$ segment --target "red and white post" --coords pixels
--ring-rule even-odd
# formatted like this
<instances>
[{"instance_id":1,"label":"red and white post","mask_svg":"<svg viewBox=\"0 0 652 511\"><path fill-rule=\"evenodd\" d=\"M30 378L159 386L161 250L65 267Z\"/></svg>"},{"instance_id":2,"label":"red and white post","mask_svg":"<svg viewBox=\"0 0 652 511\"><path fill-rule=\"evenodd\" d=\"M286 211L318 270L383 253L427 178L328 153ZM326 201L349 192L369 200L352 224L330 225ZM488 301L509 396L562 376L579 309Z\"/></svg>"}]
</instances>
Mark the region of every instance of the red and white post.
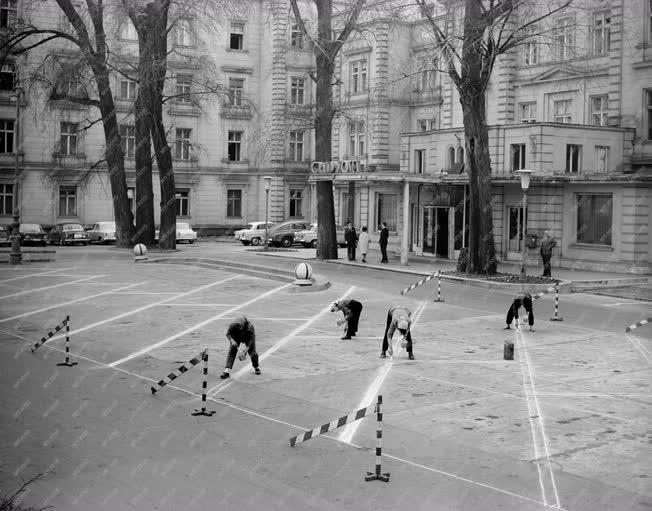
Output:
<instances>
[{"instance_id":1,"label":"red and white post","mask_svg":"<svg viewBox=\"0 0 652 511\"><path fill-rule=\"evenodd\" d=\"M69 325L70 319L68 314L65 319L66 331L65 352L66 356L65 361L57 364L57 366L66 366L70 367L74 366L78 364L78 362L71 362L69 358L69 348L70 344L69 335L70 329Z\"/></svg>"},{"instance_id":2,"label":"red and white post","mask_svg":"<svg viewBox=\"0 0 652 511\"><path fill-rule=\"evenodd\" d=\"M212 416L216 411L210 411L206 409L207 380L208 370L208 355L207 348L204 348L202 354L202 358L204 362L203 372L202 393L202 406L201 410L196 410L190 414L193 416L197 416L201 415L206 416Z\"/></svg>"},{"instance_id":3,"label":"red and white post","mask_svg":"<svg viewBox=\"0 0 652 511\"><path fill-rule=\"evenodd\" d=\"M552 321L563 321L563 318L558 315L559 293L558 289L558 285L556 282L555 287L555 305L554 316L549 320Z\"/></svg>"},{"instance_id":4,"label":"red and white post","mask_svg":"<svg viewBox=\"0 0 652 511\"><path fill-rule=\"evenodd\" d=\"M439 270L437 274L438 279L437 290L437 296L434 300L434 302L444 302L444 300L441 296L441 270Z\"/></svg>"},{"instance_id":5,"label":"red and white post","mask_svg":"<svg viewBox=\"0 0 652 511\"><path fill-rule=\"evenodd\" d=\"M381 473L382 442L382 414L381 410L382 398L380 394L377 399L376 411L377 417L377 430L376 459L375 472L366 472L365 481L380 480L385 482L389 482L390 473Z\"/></svg>"}]
</instances>

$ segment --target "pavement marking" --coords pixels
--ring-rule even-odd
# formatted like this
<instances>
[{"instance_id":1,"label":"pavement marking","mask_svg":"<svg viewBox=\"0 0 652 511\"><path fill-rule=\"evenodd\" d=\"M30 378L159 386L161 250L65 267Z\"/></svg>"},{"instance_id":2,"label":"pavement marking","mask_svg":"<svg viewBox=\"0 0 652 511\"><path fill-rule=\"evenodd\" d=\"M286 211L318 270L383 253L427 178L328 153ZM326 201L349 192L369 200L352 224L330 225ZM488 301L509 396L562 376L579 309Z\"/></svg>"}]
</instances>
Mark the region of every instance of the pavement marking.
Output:
<instances>
[{"instance_id":1,"label":"pavement marking","mask_svg":"<svg viewBox=\"0 0 652 511\"><path fill-rule=\"evenodd\" d=\"M172 292L118 292L117 295L152 295L156 296L165 295L174 295L178 293Z\"/></svg>"},{"instance_id":2,"label":"pavement marking","mask_svg":"<svg viewBox=\"0 0 652 511\"><path fill-rule=\"evenodd\" d=\"M214 303L210 304L204 303L168 303L164 304L161 304L161 306L174 307L174 306L187 307L211 307L226 306L231 307L237 304L229 303Z\"/></svg>"},{"instance_id":3,"label":"pavement marking","mask_svg":"<svg viewBox=\"0 0 652 511\"><path fill-rule=\"evenodd\" d=\"M39 276L47 276L53 273L66 270L72 269L74 268L63 268L61 269L55 270L51 270L46 272L26 275L24 275L7 279L0 280L0 284L1 283L12 281ZM52 275L55 276L61 276L59 275Z\"/></svg>"},{"instance_id":4,"label":"pavement marking","mask_svg":"<svg viewBox=\"0 0 652 511\"><path fill-rule=\"evenodd\" d=\"M69 285L94 279L107 276L104 274L102 275L97 275L88 277L74 281L67 282L35 289L31 289L8 295L0 296L0 300L24 295L30 293L37 292Z\"/></svg>"},{"instance_id":5,"label":"pavement marking","mask_svg":"<svg viewBox=\"0 0 652 511\"><path fill-rule=\"evenodd\" d=\"M390 357L389 363L384 364L380 369L376 377L368 387L360 403L356 409L363 408L370 405L378 393L382 385L393 365L393 357ZM346 426L339 434L338 439L343 442L350 443L360 425L360 420ZM426 301L422 301L414 314L414 319L411 324L411 330L416 324L427 303ZM394 340L390 340L394 345Z\"/></svg>"},{"instance_id":6,"label":"pavement marking","mask_svg":"<svg viewBox=\"0 0 652 511\"><path fill-rule=\"evenodd\" d=\"M85 326L71 331L69 335L73 335L122 318L142 312L164 302L173 300L207 289L238 277L238 275L234 275L225 279L208 284L164 299L126 312ZM54 336L50 341L51 342L57 339L64 337L64 335Z\"/></svg>"},{"instance_id":7,"label":"pavement marking","mask_svg":"<svg viewBox=\"0 0 652 511\"><path fill-rule=\"evenodd\" d=\"M633 305L638 305L643 306L648 305L649 307L649 302L647 305L645 302L637 301L632 301L628 302L620 302L605 304L597 304L606 307L614 307L626 305L626 306Z\"/></svg>"},{"instance_id":8,"label":"pavement marking","mask_svg":"<svg viewBox=\"0 0 652 511\"><path fill-rule=\"evenodd\" d=\"M14 320L20 318L39 313L56 308L63 307L75 303L106 295L115 294L114 291L107 291L88 296L75 299L70 301L64 302L32 311L13 316L8 318L0 319L0 323ZM145 284L148 282L140 282L121 287L116 289L125 289Z\"/></svg>"},{"instance_id":9,"label":"pavement marking","mask_svg":"<svg viewBox=\"0 0 652 511\"><path fill-rule=\"evenodd\" d=\"M643 356L649 365L652 361L652 358L649 350L642 343L638 338L634 336L629 334L624 334L628 340Z\"/></svg>"},{"instance_id":10,"label":"pavement marking","mask_svg":"<svg viewBox=\"0 0 652 511\"><path fill-rule=\"evenodd\" d=\"M265 298L292 285L290 282L281 286L268 291L250 300L205 320L156 343L141 349L123 358L108 364L111 368L138 357L150 351L166 344L178 338L224 317L241 308L251 304L257 301Z\"/></svg>"},{"instance_id":11,"label":"pavement marking","mask_svg":"<svg viewBox=\"0 0 652 511\"><path fill-rule=\"evenodd\" d=\"M529 355L527 342L523 331L524 325L521 329L515 330L514 334L515 338L515 344L518 344L519 334L520 334L521 343L524 361L519 360L523 381L523 388L525 393L528 410L528 417L531 428L534 448L535 460L543 458L551 485L555 504L558 509L561 505L555 479L550 460L551 458L548 442L545 431L544 419L538 401L534 379L534 370ZM540 463L536 462L540 485L544 504L548 505L548 500L546 486L541 468ZM540 440L543 445L544 457L539 454L538 437L540 434ZM538 419L538 436L535 419Z\"/></svg>"},{"instance_id":12,"label":"pavement marking","mask_svg":"<svg viewBox=\"0 0 652 511\"><path fill-rule=\"evenodd\" d=\"M259 355L259 362L263 360L275 352L298 334L325 314L330 312L333 301L331 300L326 307L325 307L316 314L301 325L296 328L289 334L275 344L263 353ZM216 395L234 382L230 381L228 382L221 382L209 390L208 395ZM248 366L244 366L234 374L231 378L236 378L241 376L249 370ZM356 286L351 286L348 290L335 301L343 300L355 290Z\"/></svg>"},{"instance_id":13,"label":"pavement marking","mask_svg":"<svg viewBox=\"0 0 652 511\"><path fill-rule=\"evenodd\" d=\"M473 485L487 489L539 505L543 505L549 509L556 509L560 511L568 511L560 507L554 507L532 498L477 481L459 476L451 473L424 465L390 454L385 450L382 456L426 471L435 473ZM309 429L255 411L223 400L207 397L210 401L234 410L272 422L293 428L305 431ZM74 356L103 368L110 368L136 378L153 383L157 383L157 380L120 368L111 366L99 361L80 355ZM374 449L348 442L342 442L337 438L327 435L323 435L324 438L361 450L372 452ZM168 385L168 387L195 398L200 398L201 394L173 385ZM22 340L26 343L25 352L34 341L17 334L0 329L0 332L7 334ZM65 350L45 343L45 347L65 354Z\"/></svg>"}]
</instances>

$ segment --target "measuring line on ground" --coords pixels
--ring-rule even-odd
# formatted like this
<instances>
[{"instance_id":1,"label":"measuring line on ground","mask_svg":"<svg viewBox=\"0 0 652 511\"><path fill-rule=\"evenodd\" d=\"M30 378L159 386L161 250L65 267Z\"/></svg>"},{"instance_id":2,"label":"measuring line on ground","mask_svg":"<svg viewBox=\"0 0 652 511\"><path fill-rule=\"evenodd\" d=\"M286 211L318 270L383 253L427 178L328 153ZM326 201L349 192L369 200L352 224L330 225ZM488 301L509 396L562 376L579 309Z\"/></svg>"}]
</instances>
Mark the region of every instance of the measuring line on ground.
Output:
<instances>
[{"instance_id":1,"label":"measuring line on ground","mask_svg":"<svg viewBox=\"0 0 652 511\"><path fill-rule=\"evenodd\" d=\"M293 284L289 283L268 291L250 300L205 320L165 339L156 343L141 349L123 358L108 364L111 368L147 353L152 350L162 346L180 337L205 326L232 313L236 310L249 305L259 300L266 298L271 295L292 285Z\"/></svg>"},{"instance_id":2,"label":"measuring line on ground","mask_svg":"<svg viewBox=\"0 0 652 511\"><path fill-rule=\"evenodd\" d=\"M61 268L63 269L52 270L41 273L32 274L26 275L22 275L17 277L13 277L8 279L0 280L0 284L1 283L12 281L29 278L39 276L47 276L53 273L72 269L74 268ZM53 275L56 276L62 276L60 275Z\"/></svg>"},{"instance_id":3,"label":"measuring line on ground","mask_svg":"<svg viewBox=\"0 0 652 511\"><path fill-rule=\"evenodd\" d=\"M639 352L645 359L649 365L652 361L652 358L649 350L643 345L641 341L634 336L629 334L625 334L627 339Z\"/></svg>"},{"instance_id":4,"label":"measuring line on ground","mask_svg":"<svg viewBox=\"0 0 652 511\"><path fill-rule=\"evenodd\" d=\"M99 275L91 276L74 281L67 282L35 289L31 289L8 295L0 296L0 300L24 295L26 294L43 291L64 286L70 285L106 276L107 275Z\"/></svg>"}]
</instances>

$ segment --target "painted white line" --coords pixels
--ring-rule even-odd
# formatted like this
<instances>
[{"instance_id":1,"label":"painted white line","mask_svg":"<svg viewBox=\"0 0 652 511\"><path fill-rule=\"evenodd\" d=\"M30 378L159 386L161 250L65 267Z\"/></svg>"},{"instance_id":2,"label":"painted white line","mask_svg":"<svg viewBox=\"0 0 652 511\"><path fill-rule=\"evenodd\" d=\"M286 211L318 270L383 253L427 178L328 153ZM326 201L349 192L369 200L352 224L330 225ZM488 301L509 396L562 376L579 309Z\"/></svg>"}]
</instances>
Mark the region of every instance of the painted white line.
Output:
<instances>
[{"instance_id":1,"label":"painted white line","mask_svg":"<svg viewBox=\"0 0 652 511\"><path fill-rule=\"evenodd\" d=\"M71 331L69 335L73 335L122 318L144 311L164 302L173 300L196 293L239 277L234 275L225 279L208 284L164 299L120 314L85 326ZM60 334L53 337L49 342L65 337L65 334Z\"/></svg>"},{"instance_id":2,"label":"painted white line","mask_svg":"<svg viewBox=\"0 0 652 511\"><path fill-rule=\"evenodd\" d=\"M289 283L273 289L239 305L205 320L163 340L139 350L123 358L108 364L111 368L143 355L174 340L224 317L241 308L249 305L255 302L265 298L292 285L293 284Z\"/></svg>"},{"instance_id":3,"label":"painted white line","mask_svg":"<svg viewBox=\"0 0 652 511\"><path fill-rule=\"evenodd\" d=\"M297 335L325 314L330 312L330 309L333 301L330 301L328 305L321 310L311 318L301 325L296 328L289 334L271 347L263 353L259 355L259 362L263 360L272 354ZM232 382L221 382L209 390L208 395L215 395L231 385ZM231 378L237 378L249 371L249 367L245 366L235 373ZM346 292L335 301L343 300L355 290L355 286L351 286Z\"/></svg>"},{"instance_id":4,"label":"painted white line","mask_svg":"<svg viewBox=\"0 0 652 511\"><path fill-rule=\"evenodd\" d=\"M518 361L522 372L523 384L528 410L528 415L533 439L534 451L541 489L543 502L548 505L547 486L544 481L544 475L538 460L541 460L547 470L547 477L551 485L554 499L554 504L558 509L560 506L560 501L552 466L550 461L551 457L548 442L545 431L544 418L538 401L534 379L534 370L529 356L527 342L523 331L525 327L523 326L514 332L517 344L520 336L524 361ZM541 443L544 451L543 456L539 455L539 442ZM538 429L536 426L538 422Z\"/></svg>"},{"instance_id":5,"label":"painted white line","mask_svg":"<svg viewBox=\"0 0 652 511\"><path fill-rule=\"evenodd\" d=\"M62 275L52 275L50 274L65 270L74 269L72 268L63 268L61 269L55 270L51 270L46 272L26 275L19 276L17 277L13 277L8 279L0 280L0 284L1 283L18 280L28 278L39 276L53 276L57 277Z\"/></svg>"},{"instance_id":6,"label":"painted white line","mask_svg":"<svg viewBox=\"0 0 652 511\"><path fill-rule=\"evenodd\" d=\"M114 294L114 291L107 291L88 296L75 299L70 301L64 302L32 311L13 316L8 318L0 319L0 323L10 321L31 315L43 312L56 308L67 306L71 304L95 298L106 295ZM121 287L116 289L125 289L145 284L147 282L140 282Z\"/></svg>"},{"instance_id":7,"label":"painted white line","mask_svg":"<svg viewBox=\"0 0 652 511\"><path fill-rule=\"evenodd\" d=\"M642 343L638 338L632 335L626 333L625 335L627 339L639 352L645 359L649 365L652 361L651 358L652 358L649 351Z\"/></svg>"},{"instance_id":8,"label":"painted white line","mask_svg":"<svg viewBox=\"0 0 652 511\"><path fill-rule=\"evenodd\" d=\"M639 305L644 306L645 304L644 302L638 301L633 301L629 302L620 302L605 304L599 304L606 307L614 307L626 305L626 306L633 305Z\"/></svg>"},{"instance_id":9,"label":"painted white line","mask_svg":"<svg viewBox=\"0 0 652 511\"><path fill-rule=\"evenodd\" d=\"M178 293L172 292L118 292L114 294L121 295L151 295L155 296L168 295L175 295Z\"/></svg>"},{"instance_id":10,"label":"painted white line","mask_svg":"<svg viewBox=\"0 0 652 511\"><path fill-rule=\"evenodd\" d=\"M384 364L380 369L376 377L368 387L356 410L365 407L371 406L373 400L374 400L393 365L393 357L391 357L389 363ZM338 437L339 440L346 443L350 443L359 426L362 421L355 421L343 428ZM427 302L422 301L416 311L412 322L411 329L415 326L422 312L425 308ZM390 339L390 342L394 343L394 339Z\"/></svg>"},{"instance_id":11,"label":"painted white line","mask_svg":"<svg viewBox=\"0 0 652 511\"><path fill-rule=\"evenodd\" d=\"M166 303L159 306L168 307L177 307L175 306L184 307L217 307L219 306L230 307L237 305L232 303L210 303L212 304L204 303Z\"/></svg>"},{"instance_id":12,"label":"painted white line","mask_svg":"<svg viewBox=\"0 0 652 511\"><path fill-rule=\"evenodd\" d=\"M0 300L14 297L36 292L44 291L50 289L56 288L94 279L106 276L107 275L96 275L73 281L67 282L35 289L31 289L8 295L0 296Z\"/></svg>"}]
</instances>

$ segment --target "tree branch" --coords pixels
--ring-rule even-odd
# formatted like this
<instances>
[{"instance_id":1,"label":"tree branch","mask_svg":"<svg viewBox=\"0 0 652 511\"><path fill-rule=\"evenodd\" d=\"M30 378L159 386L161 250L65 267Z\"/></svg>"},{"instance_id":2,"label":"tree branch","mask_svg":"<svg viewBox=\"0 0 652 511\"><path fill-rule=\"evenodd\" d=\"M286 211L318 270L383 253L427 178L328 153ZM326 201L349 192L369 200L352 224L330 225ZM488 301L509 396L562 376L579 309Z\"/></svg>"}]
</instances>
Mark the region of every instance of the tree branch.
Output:
<instances>
[{"instance_id":1,"label":"tree branch","mask_svg":"<svg viewBox=\"0 0 652 511\"><path fill-rule=\"evenodd\" d=\"M342 46L356 26L359 15L364 5L366 0L356 0L356 2L351 9L348 17L345 23L345 26L336 39L331 49L333 57L338 53Z\"/></svg>"},{"instance_id":2,"label":"tree branch","mask_svg":"<svg viewBox=\"0 0 652 511\"><path fill-rule=\"evenodd\" d=\"M49 100L55 101L60 100L66 100L74 103L83 105L92 106L99 108L100 104L100 101L96 99L73 96L70 96L53 90L49 96Z\"/></svg>"}]
</instances>

